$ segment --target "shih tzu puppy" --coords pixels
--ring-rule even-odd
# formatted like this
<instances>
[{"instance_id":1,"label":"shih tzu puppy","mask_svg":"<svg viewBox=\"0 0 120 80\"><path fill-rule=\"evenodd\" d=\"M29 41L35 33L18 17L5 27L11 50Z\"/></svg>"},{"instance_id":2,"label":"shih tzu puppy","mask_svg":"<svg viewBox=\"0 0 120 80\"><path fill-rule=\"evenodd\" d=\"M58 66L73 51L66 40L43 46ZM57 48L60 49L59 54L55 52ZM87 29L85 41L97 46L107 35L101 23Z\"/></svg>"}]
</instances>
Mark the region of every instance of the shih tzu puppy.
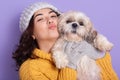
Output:
<instances>
[{"instance_id":1,"label":"shih tzu puppy","mask_svg":"<svg viewBox=\"0 0 120 80\"><path fill-rule=\"evenodd\" d=\"M57 41L53 47L52 52L53 54L53 58L55 62L57 68L62 68L66 67L69 62L67 55L64 51L65 46L62 46L66 44L66 42L80 42L87 41L84 43L92 45L95 48L100 51L107 52L105 51L110 51L112 49L113 45L112 43L108 41L108 39L104 36L100 34L95 30L91 21L84 13L75 11L68 11L70 12L63 13L60 17L58 23L58 31L60 35ZM77 63L77 68L78 80L100 80L100 70L95 61L96 60L91 58L92 53L88 53L81 57L79 61ZM83 44L82 46L84 46ZM72 54L74 54L73 52Z\"/></svg>"}]
</instances>

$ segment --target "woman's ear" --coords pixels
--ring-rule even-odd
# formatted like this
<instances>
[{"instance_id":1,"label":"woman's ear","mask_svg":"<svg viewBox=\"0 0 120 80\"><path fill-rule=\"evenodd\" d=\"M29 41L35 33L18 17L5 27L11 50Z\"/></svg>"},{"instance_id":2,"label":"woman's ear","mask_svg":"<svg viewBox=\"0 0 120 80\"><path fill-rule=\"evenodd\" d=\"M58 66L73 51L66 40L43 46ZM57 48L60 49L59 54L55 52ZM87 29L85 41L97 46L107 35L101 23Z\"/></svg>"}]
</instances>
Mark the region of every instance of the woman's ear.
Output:
<instances>
[{"instance_id":1,"label":"woman's ear","mask_svg":"<svg viewBox=\"0 0 120 80\"><path fill-rule=\"evenodd\" d=\"M33 35L32 36L32 37L35 41L35 36Z\"/></svg>"}]
</instances>

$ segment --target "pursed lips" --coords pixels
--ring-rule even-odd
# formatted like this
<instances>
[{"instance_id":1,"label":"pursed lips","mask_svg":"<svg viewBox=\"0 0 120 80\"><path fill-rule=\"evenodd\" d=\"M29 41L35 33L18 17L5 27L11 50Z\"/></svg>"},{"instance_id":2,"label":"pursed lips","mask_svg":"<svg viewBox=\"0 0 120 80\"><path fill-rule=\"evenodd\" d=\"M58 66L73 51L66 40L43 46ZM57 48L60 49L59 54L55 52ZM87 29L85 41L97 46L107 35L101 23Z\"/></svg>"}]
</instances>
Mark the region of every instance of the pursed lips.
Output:
<instances>
[{"instance_id":1,"label":"pursed lips","mask_svg":"<svg viewBox=\"0 0 120 80\"><path fill-rule=\"evenodd\" d=\"M55 24L51 24L51 26L50 24L48 28L52 30L56 29L57 26Z\"/></svg>"}]
</instances>

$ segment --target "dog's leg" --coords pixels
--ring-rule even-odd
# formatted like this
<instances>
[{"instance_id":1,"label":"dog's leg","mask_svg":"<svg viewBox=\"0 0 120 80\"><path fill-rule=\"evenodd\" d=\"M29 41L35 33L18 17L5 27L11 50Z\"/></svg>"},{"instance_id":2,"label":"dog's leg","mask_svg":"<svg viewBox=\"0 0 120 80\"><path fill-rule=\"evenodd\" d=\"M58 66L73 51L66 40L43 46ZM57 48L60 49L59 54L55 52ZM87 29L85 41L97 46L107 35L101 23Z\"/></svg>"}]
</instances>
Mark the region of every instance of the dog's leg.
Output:
<instances>
[{"instance_id":1,"label":"dog's leg","mask_svg":"<svg viewBox=\"0 0 120 80\"><path fill-rule=\"evenodd\" d=\"M77 76L78 80L101 80L100 77L100 70L95 61L95 60L92 59L85 55L86 56L81 57L80 61L78 62L77 69Z\"/></svg>"},{"instance_id":2,"label":"dog's leg","mask_svg":"<svg viewBox=\"0 0 120 80\"><path fill-rule=\"evenodd\" d=\"M67 56L68 55L64 54L63 47L64 42L63 39L58 39L58 40L55 44L52 50L53 55L52 56L54 61L57 68L63 68L67 66L68 62Z\"/></svg>"},{"instance_id":3,"label":"dog's leg","mask_svg":"<svg viewBox=\"0 0 120 80\"><path fill-rule=\"evenodd\" d=\"M113 45L112 43L108 41L108 39L104 36L100 34L98 34L95 39L94 41L94 45L97 49L98 47L98 50L103 51L107 52L105 51L110 51L112 49Z\"/></svg>"}]
</instances>

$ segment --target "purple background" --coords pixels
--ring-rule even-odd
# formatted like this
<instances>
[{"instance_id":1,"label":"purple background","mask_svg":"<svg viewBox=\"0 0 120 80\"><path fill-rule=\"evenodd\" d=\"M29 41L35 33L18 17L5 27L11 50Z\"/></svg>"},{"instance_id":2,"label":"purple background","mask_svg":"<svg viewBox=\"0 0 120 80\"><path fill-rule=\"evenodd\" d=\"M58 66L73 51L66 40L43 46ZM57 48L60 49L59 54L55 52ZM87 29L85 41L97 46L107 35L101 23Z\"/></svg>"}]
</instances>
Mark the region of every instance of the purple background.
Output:
<instances>
[{"instance_id":1,"label":"purple background","mask_svg":"<svg viewBox=\"0 0 120 80\"><path fill-rule=\"evenodd\" d=\"M111 52L112 62L114 70L115 70L119 77L120 77L120 64L119 59L120 61L120 55L119 51L120 47L120 36L117 35L120 35L119 26L120 28L120 0L46 0L46 2L49 2L57 7L62 11L74 10L78 10L83 12L87 14L93 22L96 29L101 33L107 37L110 41L114 43L114 47ZM8 0L1 0L0 3L0 80L18 80L18 74L15 70L15 64L12 58L11 59L12 53L12 52L15 48L15 45L18 43L19 37L21 33L20 33L18 25L19 25L19 20L20 14L24 8L33 2L39 1L41 0Z\"/></svg>"}]
</instances>

